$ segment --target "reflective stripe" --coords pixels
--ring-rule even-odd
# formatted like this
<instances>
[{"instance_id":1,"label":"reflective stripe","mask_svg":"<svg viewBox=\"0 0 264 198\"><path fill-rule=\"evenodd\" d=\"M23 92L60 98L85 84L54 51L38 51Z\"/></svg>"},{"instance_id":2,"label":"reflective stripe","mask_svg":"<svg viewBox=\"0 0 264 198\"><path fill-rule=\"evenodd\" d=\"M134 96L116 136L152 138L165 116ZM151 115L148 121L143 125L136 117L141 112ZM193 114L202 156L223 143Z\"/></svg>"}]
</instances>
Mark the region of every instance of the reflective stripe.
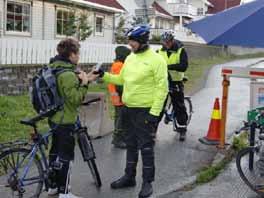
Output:
<instances>
[{"instance_id":1,"label":"reflective stripe","mask_svg":"<svg viewBox=\"0 0 264 198\"><path fill-rule=\"evenodd\" d=\"M120 95L116 92L113 92L109 94L112 96L118 96Z\"/></svg>"},{"instance_id":2,"label":"reflective stripe","mask_svg":"<svg viewBox=\"0 0 264 198\"><path fill-rule=\"evenodd\" d=\"M217 120L221 119L221 115L220 110L213 110L212 115L212 119L217 119Z\"/></svg>"}]
</instances>

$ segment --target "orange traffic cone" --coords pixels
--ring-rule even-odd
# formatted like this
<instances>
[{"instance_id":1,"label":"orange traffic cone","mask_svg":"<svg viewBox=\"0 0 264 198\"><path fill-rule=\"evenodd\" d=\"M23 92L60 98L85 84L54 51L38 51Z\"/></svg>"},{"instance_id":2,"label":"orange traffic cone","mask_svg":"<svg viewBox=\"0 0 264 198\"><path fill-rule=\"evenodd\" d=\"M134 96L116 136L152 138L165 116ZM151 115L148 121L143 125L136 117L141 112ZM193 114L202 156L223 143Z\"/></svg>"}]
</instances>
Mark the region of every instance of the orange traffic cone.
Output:
<instances>
[{"instance_id":1,"label":"orange traffic cone","mask_svg":"<svg viewBox=\"0 0 264 198\"><path fill-rule=\"evenodd\" d=\"M200 142L207 145L218 145L220 140L220 131L221 117L219 101L219 98L216 98L215 101L213 110L209 127L208 131L207 136L199 139Z\"/></svg>"}]
</instances>

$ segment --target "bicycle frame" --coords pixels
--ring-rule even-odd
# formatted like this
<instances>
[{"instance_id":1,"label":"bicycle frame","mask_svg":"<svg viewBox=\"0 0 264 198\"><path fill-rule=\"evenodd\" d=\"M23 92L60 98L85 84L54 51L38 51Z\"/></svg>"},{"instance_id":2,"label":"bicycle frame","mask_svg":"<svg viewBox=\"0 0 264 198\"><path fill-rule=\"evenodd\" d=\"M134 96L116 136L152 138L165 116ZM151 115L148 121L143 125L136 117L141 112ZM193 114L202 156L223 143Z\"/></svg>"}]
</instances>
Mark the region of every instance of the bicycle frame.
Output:
<instances>
[{"instance_id":1,"label":"bicycle frame","mask_svg":"<svg viewBox=\"0 0 264 198\"><path fill-rule=\"evenodd\" d=\"M46 156L44 150L42 146L48 139L52 134L52 130L49 130L46 134L42 135L40 135L37 133L34 134L38 136L37 138L32 141L36 142L31 146L31 151L28 156L29 156L29 161L26 165L23 171L21 178L19 178L19 183L21 187L32 185L32 184L37 183L41 180L41 178L37 178L35 177L27 179L26 178L34 160L36 157L38 152L40 152L41 159L40 157L40 159L44 174L47 174L48 166L48 164ZM19 167L23 164L24 160L28 157L25 157L15 168L14 172L11 175L11 177L15 175L18 171L17 171ZM30 183L25 183L28 182Z\"/></svg>"}]
</instances>

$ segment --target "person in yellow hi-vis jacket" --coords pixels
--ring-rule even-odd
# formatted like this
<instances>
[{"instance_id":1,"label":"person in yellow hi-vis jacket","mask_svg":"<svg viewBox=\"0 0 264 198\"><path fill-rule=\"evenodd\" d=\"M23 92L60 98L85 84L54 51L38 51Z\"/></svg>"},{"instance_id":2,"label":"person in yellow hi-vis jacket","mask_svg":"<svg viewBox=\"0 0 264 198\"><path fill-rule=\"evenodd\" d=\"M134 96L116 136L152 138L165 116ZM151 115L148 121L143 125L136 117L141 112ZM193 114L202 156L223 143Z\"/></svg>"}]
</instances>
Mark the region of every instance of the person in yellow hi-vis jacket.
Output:
<instances>
[{"instance_id":1,"label":"person in yellow hi-vis jacket","mask_svg":"<svg viewBox=\"0 0 264 198\"><path fill-rule=\"evenodd\" d=\"M124 124L126 132L125 138L127 146L127 153L125 173L122 177L111 184L111 188L116 189L134 186L136 185L136 170L138 159L138 152L140 149L143 163L143 181L141 189L139 193L139 198L149 197L153 192L152 183L155 177L154 150L155 138L160 114L162 110L164 102L168 93L168 80L167 65L165 61L162 57L149 47L149 27L143 25L132 28L127 32L128 42L132 50L132 52L127 58L119 75L114 75L100 70L100 76L102 76L104 81L119 85L123 85L123 89L122 100L125 106L124 111L122 115L124 119Z\"/></svg>"},{"instance_id":2,"label":"person in yellow hi-vis jacket","mask_svg":"<svg viewBox=\"0 0 264 198\"><path fill-rule=\"evenodd\" d=\"M123 115L122 117L122 112L124 105L121 98L122 97L123 87L112 84L108 84L108 89L110 96L112 104L113 105L115 110L114 121L114 130L113 134L112 143L116 148L120 148L122 149L126 148L126 144L124 140L124 136L125 132L122 125L122 121ZM115 50L116 57L111 67L111 71L109 71L113 74L119 74L123 66L124 62L126 58L131 52L132 51L125 46L117 46Z\"/></svg>"},{"instance_id":3,"label":"person in yellow hi-vis jacket","mask_svg":"<svg viewBox=\"0 0 264 198\"><path fill-rule=\"evenodd\" d=\"M184 73L188 67L188 57L186 52L182 43L174 38L174 33L170 31L163 33L161 37L163 47L157 52L166 60L169 74L169 78L170 96L172 101L174 112L174 116L177 122L177 130L180 134L180 141L184 141L186 137L187 127L187 123L188 117L184 101L184 83L183 85ZM169 121L170 118L164 117Z\"/></svg>"}]
</instances>

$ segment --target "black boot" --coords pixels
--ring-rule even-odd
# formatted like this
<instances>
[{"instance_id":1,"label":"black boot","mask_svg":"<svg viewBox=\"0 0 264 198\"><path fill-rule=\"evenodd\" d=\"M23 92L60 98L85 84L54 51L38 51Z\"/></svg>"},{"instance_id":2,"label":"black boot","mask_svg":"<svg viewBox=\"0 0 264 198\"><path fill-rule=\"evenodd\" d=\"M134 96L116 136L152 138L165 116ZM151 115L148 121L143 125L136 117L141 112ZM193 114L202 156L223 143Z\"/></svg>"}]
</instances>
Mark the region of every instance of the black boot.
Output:
<instances>
[{"instance_id":1,"label":"black boot","mask_svg":"<svg viewBox=\"0 0 264 198\"><path fill-rule=\"evenodd\" d=\"M123 188L132 187L136 186L136 182L135 177L130 177L126 175L122 176L121 178L117 180L112 183L111 184L111 188L114 189L118 189Z\"/></svg>"},{"instance_id":2,"label":"black boot","mask_svg":"<svg viewBox=\"0 0 264 198\"><path fill-rule=\"evenodd\" d=\"M153 194L153 190L152 185L150 182L143 182L141 189L139 193L139 198L147 198L149 197Z\"/></svg>"},{"instance_id":3,"label":"black boot","mask_svg":"<svg viewBox=\"0 0 264 198\"><path fill-rule=\"evenodd\" d=\"M178 127L177 130L180 134L179 140L181 141L185 141L186 137L187 127L185 126L181 126L183 127Z\"/></svg>"}]
</instances>

